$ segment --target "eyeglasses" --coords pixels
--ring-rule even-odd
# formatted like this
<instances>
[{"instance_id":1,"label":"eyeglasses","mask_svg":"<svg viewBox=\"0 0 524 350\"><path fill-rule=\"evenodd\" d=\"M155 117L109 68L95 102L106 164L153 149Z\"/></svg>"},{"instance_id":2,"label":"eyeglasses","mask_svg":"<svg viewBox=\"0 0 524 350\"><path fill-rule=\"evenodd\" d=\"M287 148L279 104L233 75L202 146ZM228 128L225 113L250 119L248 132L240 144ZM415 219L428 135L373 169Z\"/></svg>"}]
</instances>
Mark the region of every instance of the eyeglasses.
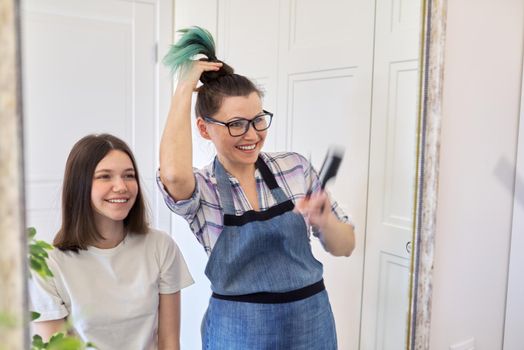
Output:
<instances>
[{"instance_id":1,"label":"eyeglasses","mask_svg":"<svg viewBox=\"0 0 524 350\"><path fill-rule=\"evenodd\" d=\"M263 109L263 113L256 116L250 120L243 118L239 118L232 121L226 123L218 121L210 117L202 117L207 122L220 125L227 127L230 135L234 137L238 137L243 135L247 133L251 124L256 131L263 131L269 128L274 114Z\"/></svg>"}]
</instances>

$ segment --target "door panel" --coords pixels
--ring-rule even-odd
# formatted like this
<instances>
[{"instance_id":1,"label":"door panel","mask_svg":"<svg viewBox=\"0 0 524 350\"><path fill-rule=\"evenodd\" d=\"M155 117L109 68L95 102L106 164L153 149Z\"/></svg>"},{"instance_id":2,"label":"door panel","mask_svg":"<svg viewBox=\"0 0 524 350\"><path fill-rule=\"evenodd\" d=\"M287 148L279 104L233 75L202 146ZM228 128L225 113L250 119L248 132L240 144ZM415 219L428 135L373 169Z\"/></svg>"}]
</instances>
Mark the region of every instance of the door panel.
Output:
<instances>
[{"instance_id":1,"label":"door panel","mask_svg":"<svg viewBox=\"0 0 524 350\"><path fill-rule=\"evenodd\" d=\"M157 149L158 77L156 55L156 44L158 36L157 2L145 2L96 0L87 2L76 0L27 0L22 3L25 155L28 224L37 228L39 239L52 240L60 224L60 193L66 158L73 144L86 134L108 132L124 139L134 150L147 199L153 202L154 223L164 228L169 227L169 223L159 221L155 176Z\"/></svg>"},{"instance_id":2,"label":"door panel","mask_svg":"<svg viewBox=\"0 0 524 350\"><path fill-rule=\"evenodd\" d=\"M310 154L314 165L319 169L328 146L335 144L345 148L345 156L336 179L328 188L345 212L351 216L356 228L356 248L350 258L334 257L325 252L318 240L312 240L314 255L324 264L325 280L336 321L339 349L357 349L359 336L364 248L365 220L370 120L374 6L372 2L353 0L322 3L314 1L289 1L288 11L281 11L281 30L287 34L280 44L279 87L279 112L288 121L277 126L285 133L279 135L280 148L296 151L306 156Z\"/></svg>"},{"instance_id":3,"label":"door panel","mask_svg":"<svg viewBox=\"0 0 524 350\"><path fill-rule=\"evenodd\" d=\"M406 349L409 303L410 247L412 237L416 162L417 108L418 72L420 0L396 1L377 0L376 12L372 118L370 146L370 157L365 266L360 349Z\"/></svg>"},{"instance_id":4,"label":"door panel","mask_svg":"<svg viewBox=\"0 0 524 350\"><path fill-rule=\"evenodd\" d=\"M233 67L237 73L244 75L255 81L264 93L264 108L276 114L274 118L279 118L276 112L278 84L278 45L283 35L278 24L280 0L258 1L222 0L218 2L218 22L217 49L220 58ZM276 149L276 135L270 131L265 143L265 150Z\"/></svg>"}]
</instances>

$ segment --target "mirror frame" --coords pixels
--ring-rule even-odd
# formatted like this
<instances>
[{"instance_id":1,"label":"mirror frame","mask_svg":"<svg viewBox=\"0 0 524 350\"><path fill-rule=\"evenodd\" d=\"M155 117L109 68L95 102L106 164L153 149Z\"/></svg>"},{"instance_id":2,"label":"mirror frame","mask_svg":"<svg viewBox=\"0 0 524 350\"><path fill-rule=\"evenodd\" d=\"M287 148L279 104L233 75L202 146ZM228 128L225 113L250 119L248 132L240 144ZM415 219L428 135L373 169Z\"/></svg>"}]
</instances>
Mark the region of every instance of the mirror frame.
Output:
<instances>
[{"instance_id":1,"label":"mirror frame","mask_svg":"<svg viewBox=\"0 0 524 350\"><path fill-rule=\"evenodd\" d=\"M415 204L414 237L414 249L412 257L412 272L410 295L410 324L408 328L408 335L407 350L430 349L432 280L438 192L438 177L441 123L445 41L447 0L426 0L423 5L422 42L421 51L419 127L417 161L417 180Z\"/></svg>"},{"instance_id":2,"label":"mirror frame","mask_svg":"<svg viewBox=\"0 0 524 350\"><path fill-rule=\"evenodd\" d=\"M27 306L27 274L25 221L22 129L22 105L20 39L20 32L19 0L0 0L0 69L0 226L0 274L3 284L0 290L0 349L27 349L29 345L28 317Z\"/></svg>"},{"instance_id":3,"label":"mirror frame","mask_svg":"<svg viewBox=\"0 0 524 350\"><path fill-rule=\"evenodd\" d=\"M423 5L423 35L421 55L419 126L416 208L415 214L414 247L412 262L413 271L411 284L410 323L408 330L408 349L428 349L430 336L432 277L436 224L440 135L440 127L442 115L442 98L447 0L426 0ZM2 312L12 312L18 319L26 321L26 281L25 248L23 177L22 108L20 58L19 0L0 0L0 12L6 20L1 23L0 50L2 57L0 64L0 122L2 126L0 134L0 158L2 162L0 181L0 188L7 189L0 199L0 241L2 248L0 267L6 286L2 291L1 308ZM13 348L26 348L28 336L28 322L17 322L15 327L0 329L0 334L7 334L5 340L12 341Z\"/></svg>"}]
</instances>

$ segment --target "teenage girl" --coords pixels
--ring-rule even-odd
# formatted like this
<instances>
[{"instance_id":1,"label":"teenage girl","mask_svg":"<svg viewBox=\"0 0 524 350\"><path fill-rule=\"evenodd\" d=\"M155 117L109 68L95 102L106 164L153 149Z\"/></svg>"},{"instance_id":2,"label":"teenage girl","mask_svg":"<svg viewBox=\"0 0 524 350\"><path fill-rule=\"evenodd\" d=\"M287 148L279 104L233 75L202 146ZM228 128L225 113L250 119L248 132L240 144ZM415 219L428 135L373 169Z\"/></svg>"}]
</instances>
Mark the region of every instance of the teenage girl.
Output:
<instances>
[{"instance_id":1,"label":"teenage girl","mask_svg":"<svg viewBox=\"0 0 524 350\"><path fill-rule=\"evenodd\" d=\"M135 160L129 147L121 140L111 135L88 135L75 144L68 157L63 184L62 203L62 225L53 242L55 249L49 253L48 265L54 276L45 280L34 273L31 293L32 309L42 314L34 323L34 331L46 340L55 332L63 331L66 322L73 326L73 331L85 341L91 341L99 350L134 349L140 350L161 349L179 349L180 317L180 290L192 284L192 279L182 255L173 239L165 233L149 228L146 216L146 209Z\"/></svg>"}]
</instances>

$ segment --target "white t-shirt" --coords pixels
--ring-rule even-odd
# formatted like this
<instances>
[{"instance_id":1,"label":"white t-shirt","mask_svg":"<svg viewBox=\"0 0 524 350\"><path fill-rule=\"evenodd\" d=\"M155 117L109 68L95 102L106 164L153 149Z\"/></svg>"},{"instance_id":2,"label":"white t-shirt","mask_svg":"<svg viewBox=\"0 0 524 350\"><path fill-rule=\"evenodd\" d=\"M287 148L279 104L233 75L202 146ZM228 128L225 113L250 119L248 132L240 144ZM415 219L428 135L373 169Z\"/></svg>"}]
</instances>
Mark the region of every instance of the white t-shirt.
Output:
<instances>
[{"instance_id":1,"label":"white t-shirt","mask_svg":"<svg viewBox=\"0 0 524 350\"><path fill-rule=\"evenodd\" d=\"M151 229L148 234L128 234L117 247L109 249L101 249L93 247L75 253L70 251L66 252L54 248L50 253L48 264L55 277L43 279L34 273L30 290L33 311L39 312L41 316L34 322L68 318L72 323L77 334L85 341L90 341L101 350L144 350L157 349L157 337L159 294L169 294L174 293L192 284L193 280L182 255L173 239L164 232Z\"/></svg>"}]
</instances>

